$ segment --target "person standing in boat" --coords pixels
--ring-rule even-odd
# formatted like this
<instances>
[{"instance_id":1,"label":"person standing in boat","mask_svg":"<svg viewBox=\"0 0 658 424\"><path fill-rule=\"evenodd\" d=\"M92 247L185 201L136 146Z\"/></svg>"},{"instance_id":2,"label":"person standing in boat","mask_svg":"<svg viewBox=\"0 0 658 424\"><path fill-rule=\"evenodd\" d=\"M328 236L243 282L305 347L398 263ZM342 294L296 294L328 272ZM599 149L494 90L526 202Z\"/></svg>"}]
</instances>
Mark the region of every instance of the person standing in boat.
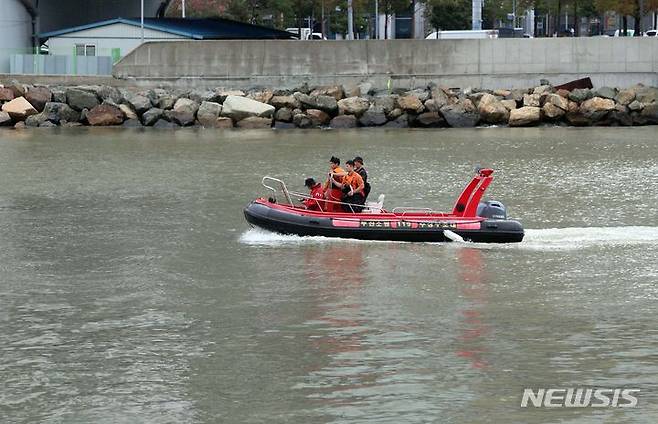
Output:
<instances>
[{"instance_id":1,"label":"person standing in boat","mask_svg":"<svg viewBox=\"0 0 658 424\"><path fill-rule=\"evenodd\" d=\"M317 211L324 211L325 207L324 199L325 199L324 189L321 184L316 182L313 178L307 178L304 183L306 187L310 190L309 198L304 199L302 203L308 210Z\"/></svg>"},{"instance_id":2,"label":"person standing in boat","mask_svg":"<svg viewBox=\"0 0 658 424\"><path fill-rule=\"evenodd\" d=\"M324 187L325 191L325 199L330 201L326 203L326 212L340 212L342 209L340 204L335 202L341 202L342 198L342 180L346 173L340 166L340 159L334 156L332 156L329 162L330 164L330 171Z\"/></svg>"},{"instance_id":3,"label":"person standing in boat","mask_svg":"<svg viewBox=\"0 0 658 424\"><path fill-rule=\"evenodd\" d=\"M360 156L356 156L354 159L355 168L354 169L362 178L364 182L364 190L363 194L364 198L364 202L366 201L371 189L370 183L368 181L368 175L366 170L363 165L363 160Z\"/></svg>"},{"instance_id":4,"label":"person standing in boat","mask_svg":"<svg viewBox=\"0 0 658 424\"><path fill-rule=\"evenodd\" d=\"M349 159L346 164L347 173L343 177L341 182L337 182L334 178L332 182L341 188L343 194L342 201L349 204L342 205L345 212L361 212L363 209L364 200L365 198L363 193L364 189L364 182L362 178L354 169L355 162Z\"/></svg>"}]
</instances>

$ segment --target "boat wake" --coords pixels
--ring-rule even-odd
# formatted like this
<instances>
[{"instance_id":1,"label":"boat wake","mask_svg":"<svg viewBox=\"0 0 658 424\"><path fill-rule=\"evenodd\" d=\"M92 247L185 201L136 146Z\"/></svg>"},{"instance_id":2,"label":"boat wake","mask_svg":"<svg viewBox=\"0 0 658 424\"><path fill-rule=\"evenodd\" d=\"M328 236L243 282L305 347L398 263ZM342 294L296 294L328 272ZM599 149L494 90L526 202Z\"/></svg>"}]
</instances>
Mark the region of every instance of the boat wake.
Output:
<instances>
[{"instance_id":1,"label":"boat wake","mask_svg":"<svg viewBox=\"0 0 658 424\"><path fill-rule=\"evenodd\" d=\"M580 227L537 229L526 229L523 242L519 244L519 248L525 248L541 250L574 250L593 247L645 245L658 245L658 227L638 226L623 226L621 227Z\"/></svg>"},{"instance_id":2,"label":"boat wake","mask_svg":"<svg viewBox=\"0 0 658 424\"><path fill-rule=\"evenodd\" d=\"M581 227L534 229L526 229L523 242L511 244L490 244L465 242L447 243L435 243L439 245L453 246L458 245L486 249L496 249L563 250L576 250L595 247L616 246L651 245L658 246L658 227L638 226L626 226L624 227ZM397 243L404 244L404 242L370 241L321 237L304 237L278 234L259 229L250 229L242 234L239 238L239 242L249 245L276 246L327 243Z\"/></svg>"}]
</instances>

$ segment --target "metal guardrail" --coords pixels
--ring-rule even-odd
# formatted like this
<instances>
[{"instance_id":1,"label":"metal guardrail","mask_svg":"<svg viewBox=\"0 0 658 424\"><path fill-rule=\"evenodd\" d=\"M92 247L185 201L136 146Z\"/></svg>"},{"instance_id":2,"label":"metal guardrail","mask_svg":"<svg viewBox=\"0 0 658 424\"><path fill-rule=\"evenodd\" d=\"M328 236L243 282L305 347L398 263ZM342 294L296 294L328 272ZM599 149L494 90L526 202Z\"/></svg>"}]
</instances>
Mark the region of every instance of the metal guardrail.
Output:
<instances>
[{"instance_id":1,"label":"metal guardrail","mask_svg":"<svg viewBox=\"0 0 658 424\"><path fill-rule=\"evenodd\" d=\"M354 206L363 209L366 205L358 204L354 204L345 202L335 201L327 199L319 200L305 194L289 191L283 180L268 176L262 177L262 185L269 190L273 192L274 199L277 200L277 189L267 184L266 181L273 181L279 184L288 204L294 207L294 204L291 196L300 199L310 199L315 201L318 205L320 211L324 212L323 208L321 207L320 202L325 203L330 203L349 206L354 214Z\"/></svg>"}]
</instances>

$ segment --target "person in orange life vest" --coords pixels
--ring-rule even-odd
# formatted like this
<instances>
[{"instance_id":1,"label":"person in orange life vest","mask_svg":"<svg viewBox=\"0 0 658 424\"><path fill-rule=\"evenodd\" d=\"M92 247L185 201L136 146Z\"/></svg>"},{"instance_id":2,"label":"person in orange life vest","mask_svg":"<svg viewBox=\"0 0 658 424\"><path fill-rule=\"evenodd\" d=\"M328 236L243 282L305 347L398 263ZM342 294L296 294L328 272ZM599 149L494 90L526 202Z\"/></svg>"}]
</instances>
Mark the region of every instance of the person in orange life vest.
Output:
<instances>
[{"instance_id":1,"label":"person in orange life vest","mask_svg":"<svg viewBox=\"0 0 658 424\"><path fill-rule=\"evenodd\" d=\"M346 162L347 174L342 178L342 182L333 181L333 183L341 187L343 194L342 201L347 204L342 205L345 212L361 212L364 206L353 206L356 205L363 205L365 200L364 193L365 184L362 178L354 169L354 161L350 160Z\"/></svg>"},{"instance_id":2,"label":"person in orange life vest","mask_svg":"<svg viewBox=\"0 0 658 424\"><path fill-rule=\"evenodd\" d=\"M336 157L332 156L329 162L330 164L330 171L324 187L325 189L325 199L333 202L327 202L326 203L326 212L338 212L342 211L341 205L338 203L332 203L335 202L341 202L342 196L342 185L338 185L342 180L343 176L346 175L345 171L340 166L340 159Z\"/></svg>"},{"instance_id":3,"label":"person in orange life vest","mask_svg":"<svg viewBox=\"0 0 658 424\"><path fill-rule=\"evenodd\" d=\"M371 189L371 187L368 181L368 175L366 170L363 166L363 160L360 156L356 156L354 159L355 166L354 169L362 178L364 182L364 204L367 199Z\"/></svg>"},{"instance_id":4,"label":"person in orange life vest","mask_svg":"<svg viewBox=\"0 0 658 424\"><path fill-rule=\"evenodd\" d=\"M308 210L317 211L324 211L325 207L324 196L324 190L321 184L316 182L313 178L307 178L304 183L306 187L310 190L309 198L302 200L304 205Z\"/></svg>"}]
</instances>

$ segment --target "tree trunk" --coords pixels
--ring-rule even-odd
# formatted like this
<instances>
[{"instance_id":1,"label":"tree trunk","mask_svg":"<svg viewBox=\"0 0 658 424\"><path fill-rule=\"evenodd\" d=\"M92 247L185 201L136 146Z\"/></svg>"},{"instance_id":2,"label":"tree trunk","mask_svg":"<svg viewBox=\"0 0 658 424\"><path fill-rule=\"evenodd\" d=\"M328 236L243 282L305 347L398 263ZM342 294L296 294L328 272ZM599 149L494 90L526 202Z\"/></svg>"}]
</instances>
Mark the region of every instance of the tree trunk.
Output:
<instances>
[{"instance_id":1,"label":"tree trunk","mask_svg":"<svg viewBox=\"0 0 658 424\"><path fill-rule=\"evenodd\" d=\"M580 25L579 20L578 5L578 1L576 0L574 2L574 36L579 38L580 34Z\"/></svg>"},{"instance_id":2,"label":"tree trunk","mask_svg":"<svg viewBox=\"0 0 658 424\"><path fill-rule=\"evenodd\" d=\"M625 14L622 18L623 35L624 37L628 36L628 20L626 15Z\"/></svg>"},{"instance_id":3,"label":"tree trunk","mask_svg":"<svg viewBox=\"0 0 658 424\"><path fill-rule=\"evenodd\" d=\"M385 20L384 35L384 39L388 39L388 26L389 16L387 12L385 15Z\"/></svg>"},{"instance_id":4,"label":"tree trunk","mask_svg":"<svg viewBox=\"0 0 658 424\"><path fill-rule=\"evenodd\" d=\"M555 30L557 33L557 34L559 38L560 29L561 9L561 0L557 0L557 4L556 23Z\"/></svg>"},{"instance_id":5,"label":"tree trunk","mask_svg":"<svg viewBox=\"0 0 658 424\"><path fill-rule=\"evenodd\" d=\"M641 36L641 29L642 13L641 8L642 7L638 6L634 18L635 23L634 26L634 36Z\"/></svg>"}]
</instances>

